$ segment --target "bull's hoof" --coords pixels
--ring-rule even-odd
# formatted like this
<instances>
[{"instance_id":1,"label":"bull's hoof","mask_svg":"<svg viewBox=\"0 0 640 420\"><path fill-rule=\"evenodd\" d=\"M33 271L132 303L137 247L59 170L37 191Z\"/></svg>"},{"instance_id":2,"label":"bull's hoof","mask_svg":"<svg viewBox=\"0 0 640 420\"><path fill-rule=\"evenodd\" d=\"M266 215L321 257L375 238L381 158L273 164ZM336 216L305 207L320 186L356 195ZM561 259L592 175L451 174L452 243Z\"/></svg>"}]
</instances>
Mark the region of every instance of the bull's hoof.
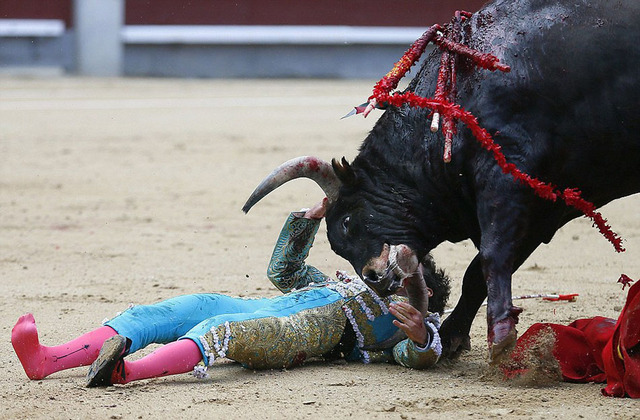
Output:
<instances>
[{"instance_id":1,"label":"bull's hoof","mask_svg":"<svg viewBox=\"0 0 640 420\"><path fill-rule=\"evenodd\" d=\"M489 334L489 362L492 364L499 364L510 352L515 347L517 336L517 332L515 326L516 321L511 318L506 318L494 324Z\"/></svg>"},{"instance_id":2,"label":"bull's hoof","mask_svg":"<svg viewBox=\"0 0 640 420\"><path fill-rule=\"evenodd\" d=\"M471 344L469 335L461 334L444 338L441 334L442 346L442 353L441 357L446 358L453 359L458 357L463 351L467 351L471 349Z\"/></svg>"},{"instance_id":3,"label":"bull's hoof","mask_svg":"<svg viewBox=\"0 0 640 420\"><path fill-rule=\"evenodd\" d=\"M454 311L443 323L439 331L442 345L442 358L448 358L452 359L457 357L464 351L471 350L471 342L469 333L470 325L460 322Z\"/></svg>"}]
</instances>

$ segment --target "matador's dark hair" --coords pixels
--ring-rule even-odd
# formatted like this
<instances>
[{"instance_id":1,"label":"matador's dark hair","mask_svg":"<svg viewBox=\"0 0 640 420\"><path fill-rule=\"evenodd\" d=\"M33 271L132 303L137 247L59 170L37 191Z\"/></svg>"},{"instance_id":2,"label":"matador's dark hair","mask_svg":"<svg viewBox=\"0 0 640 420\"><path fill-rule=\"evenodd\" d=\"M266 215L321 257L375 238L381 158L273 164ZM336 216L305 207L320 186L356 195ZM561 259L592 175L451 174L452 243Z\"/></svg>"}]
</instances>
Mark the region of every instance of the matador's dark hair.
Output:
<instances>
[{"instance_id":1,"label":"matador's dark hair","mask_svg":"<svg viewBox=\"0 0 640 420\"><path fill-rule=\"evenodd\" d=\"M423 275L426 285L433 290L433 295L429 299L428 310L433 313L443 314L450 294L450 278L445 274L444 270L437 268L430 254L423 257L422 264L424 268Z\"/></svg>"}]
</instances>

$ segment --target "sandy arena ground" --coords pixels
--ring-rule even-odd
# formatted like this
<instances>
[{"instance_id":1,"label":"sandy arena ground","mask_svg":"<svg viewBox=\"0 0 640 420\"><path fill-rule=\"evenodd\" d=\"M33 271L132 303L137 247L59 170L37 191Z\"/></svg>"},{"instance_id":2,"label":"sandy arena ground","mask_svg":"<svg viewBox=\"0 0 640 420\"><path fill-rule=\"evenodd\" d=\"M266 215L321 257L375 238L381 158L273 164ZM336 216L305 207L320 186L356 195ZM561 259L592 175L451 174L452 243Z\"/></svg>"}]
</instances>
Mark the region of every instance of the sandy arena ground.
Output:
<instances>
[{"instance_id":1,"label":"sandy arena ground","mask_svg":"<svg viewBox=\"0 0 640 420\"><path fill-rule=\"evenodd\" d=\"M246 81L99 79L4 79L0 79L0 393L0 418L20 419L49 418L147 419L158 418L395 418L639 418L640 402L627 399L609 399L600 395L601 385L557 383L542 387L505 383L495 378L486 363L484 310L478 315L472 330L472 350L454 362L447 361L430 371L415 371L396 366L313 362L293 370L253 372L230 362L214 367L205 381L187 374L102 389L84 388L86 367L60 372L40 381L28 380L10 344L10 330L20 315L31 311L37 320L42 344L58 344L95 327L132 303L149 303L183 293L218 292L242 296L275 296L277 292L266 279L265 270L279 229L289 211L310 206L322 197L321 190L308 180L285 185L245 215L239 209L258 182L278 164L296 155L311 154L327 159L344 156L351 160L377 117L338 119L368 96L374 81ZM626 240L627 252L618 255L585 218L574 221L561 230L550 245L540 248L514 276L514 295L537 293L580 293L576 303L523 300L520 331L537 321L567 323L576 318L600 315L616 317L627 295L616 282L621 273L640 279L640 195L609 204L602 213ZM435 252L436 261L454 278L451 305L457 301L462 273L475 252L471 243L443 244ZM326 272L352 268L329 250L323 226L308 261Z\"/></svg>"}]
</instances>

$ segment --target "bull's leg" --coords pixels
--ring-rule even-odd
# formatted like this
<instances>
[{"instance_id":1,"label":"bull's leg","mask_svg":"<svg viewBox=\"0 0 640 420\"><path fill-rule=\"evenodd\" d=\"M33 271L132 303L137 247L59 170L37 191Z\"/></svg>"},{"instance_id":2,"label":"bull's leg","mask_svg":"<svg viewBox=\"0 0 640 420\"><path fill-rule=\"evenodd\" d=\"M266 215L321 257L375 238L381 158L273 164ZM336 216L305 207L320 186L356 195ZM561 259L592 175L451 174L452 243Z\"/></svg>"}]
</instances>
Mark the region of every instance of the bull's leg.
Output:
<instances>
[{"instance_id":1,"label":"bull's leg","mask_svg":"<svg viewBox=\"0 0 640 420\"><path fill-rule=\"evenodd\" d=\"M540 230L531 229L537 233L532 234L518 246L506 246L511 256L509 262L503 261L502 265L495 260L483 260L483 269L487 287L487 312L489 356L491 361L497 361L504 353L515 345L517 334L515 326L518 322L518 317L522 309L512 305L512 275L540 244L539 235ZM515 250L519 250L516 255L512 255ZM499 255L499 251L494 252Z\"/></svg>"},{"instance_id":2,"label":"bull's leg","mask_svg":"<svg viewBox=\"0 0 640 420\"><path fill-rule=\"evenodd\" d=\"M521 309L512 305L512 274L540 244L544 229L539 222L542 218L534 220L530 218L530 202L514 192L502 194L509 199L504 200L495 195L482 201L486 205L479 208L479 217L482 233L480 248L480 255L483 273L487 289L487 313L488 333L487 337L490 361L495 362L508 350L515 345L517 335L516 326ZM495 191L505 190L504 186Z\"/></svg>"},{"instance_id":3,"label":"bull's leg","mask_svg":"<svg viewBox=\"0 0 640 420\"><path fill-rule=\"evenodd\" d=\"M482 269L487 289L487 323L488 333L487 337L490 361L497 361L500 355L514 346L517 336L515 325L518 323L518 316L521 310L512 306L512 291L511 286L512 274L515 270L515 256L519 244L513 234L517 229L512 224L516 224L516 218L508 217L499 222L493 221L483 233L480 248L480 256L482 264Z\"/></svg>"},{"instance_id":4,"label":"bull's leg","mask_svg":"<svg viewBox=\"0 0 640 420\"><path fill-rule=\"evenodd\" d=\"M440 332L443 348L443 355L446 357L455 357L463 350L470 350L470 339L469 332L474 318L476 314L487 294L487 289L483 274L479 253L470 264L465 273L462 286L462 293L454 310L446 319L442 325Z\"/></svg>"},{"instance_id":5,"label":"bull's leg","mask_svg":"<svg viewBox=\"0 0 640 420\"><path fill-rule=\"evenodd\" d=\"M490 361L495 362L503 354L514 346L517 338L516 326L521 309L513 306L511 285L512 274L536 246L530 247L526 244L531 243L531 236L537 234L532 229L531 210L534 197L529 191L523 192L523 187L516 184L512 180L494 173L488 173L483 176L490 180L477 196L478 207L477 212L481 233L479 252L487 293L487 337Z\"/></svg>"},{"instance_id":6,"label":"bull's leg","mask_svg":"<svg viewBox=\"0 0 640 420\"><path fill-rule=\"evenodd\" d=\"M502 267L496 268L496 264L487 264L486 274L488 303L487 308L487 324L488 334L487 338L489 350L489 357L491 362L495 361L507 350L511 349L515 344L517 336L517 332L515 326L518 322L518 316L522 309L513 306L512 302L511 285L511 272L507 276L507 271L498 270Z\"/></svg>"}]
</instances>

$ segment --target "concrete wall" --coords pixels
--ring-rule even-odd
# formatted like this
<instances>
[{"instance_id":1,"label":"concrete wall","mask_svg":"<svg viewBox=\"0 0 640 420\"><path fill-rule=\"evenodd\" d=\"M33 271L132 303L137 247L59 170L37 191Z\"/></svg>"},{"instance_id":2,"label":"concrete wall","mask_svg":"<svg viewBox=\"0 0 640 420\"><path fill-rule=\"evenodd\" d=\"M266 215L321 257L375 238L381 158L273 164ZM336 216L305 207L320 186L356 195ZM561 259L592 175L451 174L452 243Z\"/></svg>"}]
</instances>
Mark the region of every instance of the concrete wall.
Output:
<instances>
[{"instance_id":1,"label":"concrete wall","mask_svg":"<svg viewBox=\"0 0 640 420\"><path fill-rule=\"evenodd\" d=\"M236 77L241 78L254 77L376 78L389 69L415 39L422 34L422 28L388 28L325 26L127 26L122 33L125 46L124 74L138 76Z\"/></svg>"},{"instance_id":2,"label":"concrete wall","mask_svg":"<svg viewBox=\"0 0 640 420\"><path fill-rule=\"evenodd\" d=\"M100 76L213 77L304 77L371 78L383 75L419 35L431 24L448 22L456 8L475 12L485 0L405 0L396 3L385 0L329 0L321 2L301 2L297 0L275 0L267 4L262 0L225 1L191 0L187 2L172 0L127 1L116 0L1 0L0 5L0 71L51 69L61 72Z\"/></svg>"},{"instance_id":3,"label":"concrete wall","mask_svg":"<svg viewBox=\"0 0 640 420\"><path fill-rule=\"evenodd\" d=\"M339 46L331 45L298 46L294 45L232 45L128 45L125 50L125 59L124 74L130 76L196 77L235 78L301 78L305 77L320 78L381 78L403 54L407 46L371 45Z\"/></svg>"},{"instance_id":4,"label":"concrete wall","mask_svg":"<svg viewBox=\"0 0 640 420\"><path fill-rule=\"evenodd\" d=\"M73 35L65 29L63 22L59 20L0 20L0 73L14 73L18 74L33 73L60 74L73 70Z\"/></svg>"},{"instance_id":5,"label":"concrete wall","mask_svg":"<svg viewBox=\"0 0 640 420\"><path fill-rule=\"evenodd\" d=\"M37 22L0 20L0 73L31 73L40 71L102 76L249 78L308 77L317 78L378 78L385 74L409 46L422 32L423 28L360 28L338 27L261 27L223 26L124 26L118 33L118 45L114 44L114 38L85 38L85 43L79 45L77 31L83 31L82 27L75 30L63 29L46 32L43 25L32 25Z\"/></svg>"}]
</instances>

